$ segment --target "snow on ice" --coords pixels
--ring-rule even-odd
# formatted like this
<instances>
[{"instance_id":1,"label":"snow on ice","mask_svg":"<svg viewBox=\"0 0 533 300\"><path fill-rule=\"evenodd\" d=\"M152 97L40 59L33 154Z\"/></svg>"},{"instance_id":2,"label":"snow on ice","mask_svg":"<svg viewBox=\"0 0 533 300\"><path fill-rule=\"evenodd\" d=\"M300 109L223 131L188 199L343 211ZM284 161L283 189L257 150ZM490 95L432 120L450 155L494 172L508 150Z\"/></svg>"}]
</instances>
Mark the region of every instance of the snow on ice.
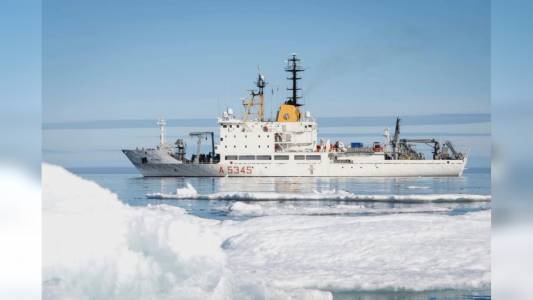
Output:
<instances>
[{"instance_id":1,"label":"snow on ice","mask_svg":"<svg viewBox=\"0 0 533 300\"><path fill-rule=\"evenodd\" d=\"M331 299L332 291L391 289L424 290L433 289L490 288L490 210L455 216L432 214L401 214L356 217L334 216L279 215L258 217L244 221L221 221L205 219L189 215L182 209L165 205L142 207L131 207L120 202L116 195L59 167L44 164L43 170L43 299L231 299ZM254 210L261 208L237 202L236 208Z\"/></svg>"},{"instance_id":2,"label":"snow on ice","mask_svg":"<svg viewBox=\"0 0 533 300\"><path fill-rule=\"evenodd\" d=\"M260 200L264 201L271 200L327 200L350 201L364 201L387 202L487 202L491 200L491 195L457 194L427 194L405 195L373 195L355 194L342 190L333 190L315 191L311 193L288 193L266 192L221 192L209 194L198 194L193 186L188 183L185 188L178 188L176 194L156 193L147 193L146 197L152 199L186 199L209 200Z\"/></svg>"}]
</instances>

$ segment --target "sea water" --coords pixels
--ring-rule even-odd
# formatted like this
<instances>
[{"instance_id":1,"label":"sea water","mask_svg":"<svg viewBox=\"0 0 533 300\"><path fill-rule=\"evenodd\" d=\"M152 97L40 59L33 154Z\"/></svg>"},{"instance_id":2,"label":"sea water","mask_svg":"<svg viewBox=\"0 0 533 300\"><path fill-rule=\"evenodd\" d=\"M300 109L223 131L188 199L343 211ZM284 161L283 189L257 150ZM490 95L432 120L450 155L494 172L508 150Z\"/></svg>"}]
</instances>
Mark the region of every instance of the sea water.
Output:
<instances>
[{"instance_id":1,"label":"sea water","mask_svg":"<svg viewBox=\"0 0 533 300\"><path fill-rule=\"evenodd\" d=\"M250 218L262 215L283 214L330 215L365 215L399 213L430 213L461 214L477 210L490 209L490 201L467 201L470 199L444 201L436 197L434 201L416 201L416 196L427 196L453 194L476 195L490 195L491 174L489 168L475 168L466 170L464 176L427 178L423 177L401 178L314 178L310 177L288 178L253 178L233 177L211 178L147 177L143 177L133 169L119 168L83 168L70 170L84 178L94 181L118 195L122 202L134 206L140 206L164 204L181 207L191 214L200 217L221 220ZM172 194L188 185L192 186L198 194L209 195L222 192L229 193L267 193L272 196L265 201L256 201L252 198L240 197L204 201L186 197L179 200L169 200L149 199L147 195L153 193ZM378 196L397 195L407 196L403 201L379 201L335 200L321 199L320 193L325 194L333 192L347 192L358 195L374 195ZM297 200L276 200L276 194L305 194L316 192L318 196L313 199ZM244 204L235 206L235 200ZM413 201L409 201L412 194Z\"/></svg>"},{"instance_id":2,"label":"sea water","mask_svg":"<svg viewBox=\"0 0 533 300\"><path fill-rule=\"evenodd\" d=\"M457 217L459 223L461 215L490 212L491 201L476 201L478 195L489 196L491 177L489 168L468 168L462 177L419 178L201 178L143 177L134 170L126 168L75 168L70 171L115 193L123 203L133 207L178 207L188 214L204 219L228 222L230 230L248 232L238 240L226 239L220 246L232 259L237 272L247 273L253 269L257 277L269 281L280 281L283 275L271 273L284 272L275 264L286 264L300 270L286 275L286 280L293 280L295 288L313 287L318 290L330 292L334 299L490 299L490 279L484 278L488 275L477 269L482 262L471 263L476 260L477 251L461 256L456 263L450 258L451 268L441 271L435 270L434 278L405 278L406 282L398 282L398 274L384 273L380 276L381 269L390 271L391 266L380 266L379 259L389 264L395 263L408 274L414 275L426 265L433 266L432 260L439 259L432 254L447 246L427 241L427 249L414 251L411 258L406 258L407 253L395 253L395 248L402 248L402 241L397 241L386 233L397 224L401 227L403 221L416 222L437 216ZM367 252L358 249L358 239L351 240L352 233L361 236L360 240L371 244L373 239L390 239L390 247L383 248L387 241L377 242L375 250L384 253ZM339 252L320 248L320 239L327 245L329 236L333 239L346 239L346 247ZM449 226L435 225L435 232L451 230L452 239L471 239L471 233L465 234L454 228L452 220ZM298 253L289 242L303 237L302 247L310 247L306 251L323 251L316 256ZM330 195L376 195L379 201L336 198ZM186 196L179 199L150 199L147 195L158 193L166 195L175 195L177 191ZM419 237L416 224L405 237L408 243L412 238L413 247L417 247ZM316 230L318 242L308 241L314 237L294 228L301 225L303 221L309 227L305 232ZM323 229L312 229L326 223L335 224L340 218L344 220L324 236ZM372 225L365 228L351 227L359 221L365 223L374 218L385 226ZM292 254L271 252L260 247L279 247L291 249ZM315 195L309 199L288 200L278 195ZM363 256L359 262L342 252L359 253ZM270 229L272 220L280 223L273 237ZM322 287L314 279L320 280L321 272L329 283ZM406 260L397 262L380 256L396 256ZM300 263L294 262L300 255L311 259ZM465 195L465 198L447 198L442 195ZM387 200L391 195L404 197L399 200ZM392 235L401 235L403 231L390 230ZM268 264L256 263L257 255ZM207 195L214 200L205 200L197 195ZM366 284L353 286L349 283L362 281ZM355 263L368 264L368 268L362 268ZM451 248L447 254L444 250L443 255L455 254ZM344 266L345 262L353 262L353 266ZM335 266L336 259L341 262L341 266ZM486 239L481 238L479 243L487 243ZM254 253L263 249L264 254ZM240 261L240 256L249 258ZM258 194L262 200L257 202Z\"/></svg>"}]
</instances>

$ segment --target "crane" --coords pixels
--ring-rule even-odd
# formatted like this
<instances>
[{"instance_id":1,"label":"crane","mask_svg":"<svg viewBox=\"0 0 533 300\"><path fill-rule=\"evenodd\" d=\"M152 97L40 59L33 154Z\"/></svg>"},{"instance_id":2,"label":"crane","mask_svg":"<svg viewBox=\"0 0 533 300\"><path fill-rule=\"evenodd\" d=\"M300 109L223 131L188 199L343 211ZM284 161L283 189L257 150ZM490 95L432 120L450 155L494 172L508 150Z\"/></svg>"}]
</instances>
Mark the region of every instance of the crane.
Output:
<instances>
[{"instance_id":1,"label":"crane","mask_svg":"<svg viewBox=\"0 0 533 300\"><path fill-rule=\"evenodd\" d=\"M197 150L196 155L194 159L194 162L199 163L201 148L202 141L205 137L205 140L207 140L209 136L211 140L211 148L210 157L214 157L215 153L214 148L214 133L212 132L192 132L188 135L191 137L196 137L198 138L197 145Z\"/></svg>"}]
</instances>

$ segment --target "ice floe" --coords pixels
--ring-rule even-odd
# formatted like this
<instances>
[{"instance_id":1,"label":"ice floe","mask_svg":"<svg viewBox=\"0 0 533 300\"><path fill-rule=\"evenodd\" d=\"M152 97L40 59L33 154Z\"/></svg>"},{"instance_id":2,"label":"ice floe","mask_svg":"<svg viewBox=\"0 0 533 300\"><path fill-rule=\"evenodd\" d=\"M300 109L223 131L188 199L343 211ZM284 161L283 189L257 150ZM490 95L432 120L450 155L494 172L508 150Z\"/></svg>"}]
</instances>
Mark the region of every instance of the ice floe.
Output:
<instances>
[{"instance_id":1,"label":"ice floe","mask_svg":"<svg viewBox=\"0 0 533 300\"><path fill-rule=\"evenodd\" d=\"M278 200L327 200L350 201L398 202L478 202L476 201L486 202L491 200L491 195L461 194L422 194L400 195L386 195L356 194L341 190L332 190L314 191L310 193L289 193L267 192L220 192L208 194L199 194L193 186L188 183L185 188L179 188L175 194L159 193L149 193L145 196L150 199L185 199L208 200L255 200L259 201Z\"/></svg>"},{"instance_id":2,"label":"ice floe","mask_svg":"<svg viewBox=\"0 0 533 300\"><path fill-rule=\"evenodd\" d=\"M412 185L407 187L409 189L430 189L430 186L420 186Z\"/></svg>"},{"instance_id":3,"label":"ice floe","mask_svg":"<svg viewBox=\"0 0 533 300\"><path fill-rule=\"evenodd\" d=\"M244 202L239 201L232 202L227 205L219 207L219 211L227 212L233 216L244 216L248 217L282 215L311 215L315 216L334 215L370 215L398 213L448 213L455 209L455 205L442 206L442 204L436 205L429 205L409 207L404 206L396 207L377 207L358 204L342 204L342 202L328 203L327 204L322 201L289 202L281 201Z\"/></svg>"},{"instance_id":4,"label":"ice floe","mask_svg":"<svg viewBox=\"0 0 533 300\"><path fill-rule=\"evenodd\" d=\"M131 207L120 202L116 195L59 167L43 164L43 299L330 299L332 291L399 289L413 290L490 288L490 209L457 216L439 214L398 214L378 216L306 216L282 215L264 216L241 221L217 221L188 215L183 209L166 205ZM235 211L256 211L264 208L258 205L237 202L232 206Z\"/></svg>"},{"instance_id":5,"label":"ice floe","mask_svg":"<svg viewBox=\"0 0 533 300\"><path fill-rule=\"evenodd\" d=\"M268 282L252 281L233 274L227 263L227 255L221 246L226 238L221 221L198 218L187 214L183 209L165 205L142 207L131 207L120 202L116 195L94 183L74 175L59 167L45 164L43 168L43 299L266 299L285 299L289 298L304 299L331 299L331 293L312 289L294 288L287 289L270 287Z\"/></svg>"},{"instance_id":6,"label":"ice floe","mask_svg":"<svg viewBox=\"0 0 533 300\"><path fill-rule=\"evenodd\" d=\"M429 214L421 215L404 214L396 215L352 217L325 216L321 217L305 216L270 216L250 219L244 222L233 224L236 234L225 240L223 246L228 256L228 263L233 273L270 282L273 286L287 288L304 288L339 291L354 290L402 289L413 290L472 288L490 288L490 214L488 210L459 216Z\"/></svg>"}]
</instances>

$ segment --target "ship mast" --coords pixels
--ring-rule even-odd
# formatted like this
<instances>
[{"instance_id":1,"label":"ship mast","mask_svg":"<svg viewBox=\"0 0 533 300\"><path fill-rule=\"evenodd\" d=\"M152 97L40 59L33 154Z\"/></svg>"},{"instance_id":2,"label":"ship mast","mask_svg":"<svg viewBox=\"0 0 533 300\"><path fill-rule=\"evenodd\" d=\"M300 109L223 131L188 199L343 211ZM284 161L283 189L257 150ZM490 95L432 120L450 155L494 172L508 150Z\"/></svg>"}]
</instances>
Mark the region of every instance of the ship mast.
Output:
<instances>
[{"instance_id":1,"label":"ship mast","mask_svg":"<svg viewBox=\"0 0 533 300\"><path fill-rule=\"evenodd\" d=\"M243 120L247 121L249 117L253 114L253 110L254 106L258 106L257 117L258 121L263 122L264 120L264 89L267 84L263 75L262 75L259 70L258 74L258 78L255 83L258 90L250 90L251 99L243 101L243 105L245 109ZM258 97L258 102L255 101L256 97Z\"/></svg>"},{"instance_id":2,"label":"ship mast","mask_svg":"<svg viewBox=\"0 0 533 300\"><path fill-rule=\"evenodd\" d=\"M259 96L259 108L258 115L259 121L263 122L264 120L264 88L266 85L266 83L264 79L264 77L259 71L258 76L258 78L256 84L258 88L258 93L254 95ZM254 94L253 90L252 93Z\"/></svg>"},{"instance_id":3,"label":"ship mast","mask_svg":"<svg viewBox=\"0 0 533 300\"><path fill-rule=\"evenodd\" d=\"M166 121L162 118L160 118L157 123L157 124L160 128L160 146L163 146L165 143L165 129Z\"/></svg>"},{"instance_id":4,"label":"ship mast","mask_svg":"<svg viewBox=\"0 0 533 300\"><path fill-rule=\"evenodd\" d=\"M290 73L290 77L286 79L291 80L292 86L286 89L292 92L285 104L296 106L302 106L298 103L298 99L302 97L298 95L298 90L301 90L297 86L297 81L302 78L297 76L299 72L303 72L304 70L300 65L300 59L293 53L291 58L289 58L287 62L287 66L285 69L286 72Z\"/></svg>"}]
</instances>

